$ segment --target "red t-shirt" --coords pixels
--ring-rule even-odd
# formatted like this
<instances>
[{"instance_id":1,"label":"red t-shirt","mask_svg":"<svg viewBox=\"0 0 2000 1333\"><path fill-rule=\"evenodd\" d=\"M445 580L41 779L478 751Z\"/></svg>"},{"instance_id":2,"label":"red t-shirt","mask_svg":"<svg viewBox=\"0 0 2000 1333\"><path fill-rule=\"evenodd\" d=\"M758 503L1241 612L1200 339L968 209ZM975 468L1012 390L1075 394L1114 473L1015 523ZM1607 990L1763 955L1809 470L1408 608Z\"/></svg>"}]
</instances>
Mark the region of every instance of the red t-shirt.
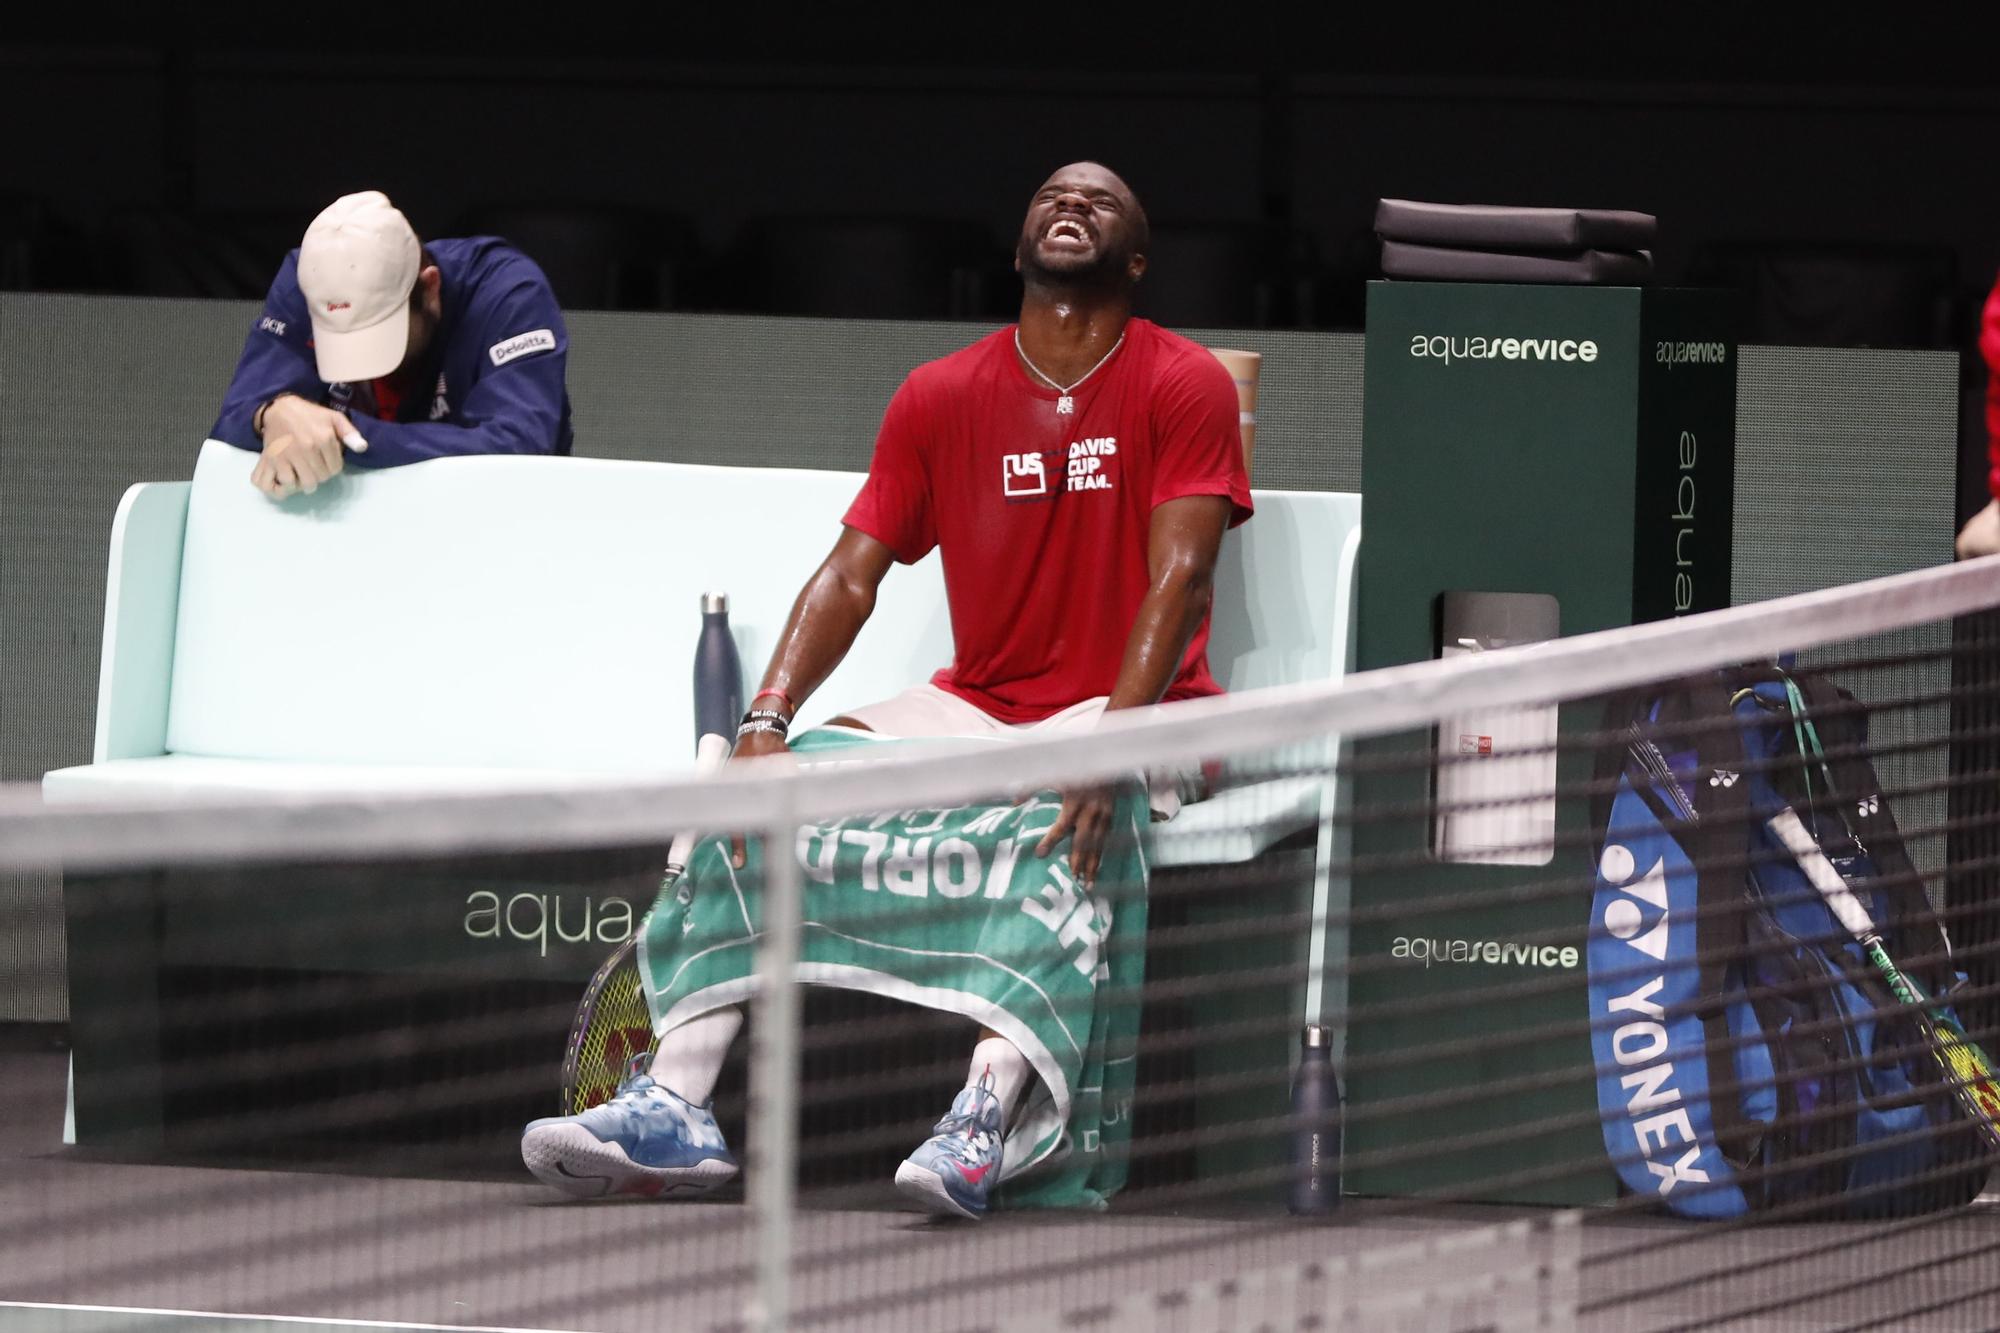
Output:
<instances>
[{"instance_id":1,"label":"red t-shirt","mask_svg":"<svg viewBox=\"0 0 2000 1333\"><path fill-rule=\"evenodd\" d=\"M1986 405L1986 421L1989 439L1989 491L1996 498L2000 498L2000 280L1996 282L1983 308L1980 350L1989 372Z\"/></svg>"},{"instance_id":2,"label":"red t-shirt","mask_svg":"<svg viewBox=\"0 0 2000 1333\"><path fill-rule=\"evenodd\" d=\"M1149 586L1148 541L1151 511L1162 502L1189 495L1225 495L1235 503L1232 526L1252 513L1233 379L1210 352L1143 319L1132 319L1116 354L1074 391L1074 414L1059 414L1057 392L1030 377L1017 358L1012 326L909 374L886 410L869 475L844 522L888 545L899 562L912 563L939 547L952 621L956 658L932 680L1008 724L1036 721L1114 688L1136 613ZM1205 616L1165 697L1170 700L1221 693L1206 663L1209 624Z\"/></svg>"}]
</instances>

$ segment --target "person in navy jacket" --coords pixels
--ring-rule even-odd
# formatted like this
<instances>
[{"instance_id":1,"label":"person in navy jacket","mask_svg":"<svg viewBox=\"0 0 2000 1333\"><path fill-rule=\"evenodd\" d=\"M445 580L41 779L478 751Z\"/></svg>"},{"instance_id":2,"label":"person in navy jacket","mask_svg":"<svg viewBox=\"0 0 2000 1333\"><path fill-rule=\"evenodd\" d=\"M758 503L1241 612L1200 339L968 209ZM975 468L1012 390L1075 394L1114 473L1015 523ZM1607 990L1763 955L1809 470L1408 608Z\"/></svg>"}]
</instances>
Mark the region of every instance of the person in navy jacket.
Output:
<instances>
[{"instance_id":1,"label":"person in navy jacket","mask_svg":"<svg viewBox=\"0 0 2000 1333\"><path fill-rule=\"evenodd\" d=\"M286 256L246 343L212 436L262 455L251 480L274 500L315 489L347 466L389 467L446 456L495 453L568 455L572 447L571 413L565 385L567 330L546 278L532 260L500 238L439 239L425 245L382 192L344 195L314 219L299 248Z\"/></svg>"}]
</instances>

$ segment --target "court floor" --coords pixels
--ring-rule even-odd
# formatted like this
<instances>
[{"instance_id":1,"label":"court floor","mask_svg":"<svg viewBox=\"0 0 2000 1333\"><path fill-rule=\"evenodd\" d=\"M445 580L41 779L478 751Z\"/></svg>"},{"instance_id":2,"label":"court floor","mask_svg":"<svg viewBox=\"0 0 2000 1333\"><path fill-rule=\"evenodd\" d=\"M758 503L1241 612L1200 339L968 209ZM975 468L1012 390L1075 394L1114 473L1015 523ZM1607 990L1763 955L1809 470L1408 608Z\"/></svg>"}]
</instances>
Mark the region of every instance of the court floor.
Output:
<instances>
[{"instance_id":1,"label":"court floor","mask_svg":"<svg viewBox=\"0 0 2000 1333\"><path fill-rule=\"evenodd\" d=\"M0 1054L6 1133L0 1147L0 1329L123 1330L162 1327L289 1330L341 1326L628 1330L738 1327L752 1290L755 1234L741 1202L573 1204L498 1165L489 1180L440 1180L87 1161L61 1146L62 1055ZM1409 1256L1414 1244L1469 1237L1535 1210L1352 1203L1329 1225L1299 1225L1276 1210L1176 1213L1121 1208L1104 1215L1013 1214L976 1226L937 1222L903 1210L886 1182L878 1196L847 1193L836 1206L810 1200L798 1217L794 1290L797 1327L881 1330L1055 1326L1061 1316L1162 1293L1189 1293L1249 1273L1322 1266L1312 1286L1290 1298L1335 1309L1354 1299L1352 1270L1326 1268L1352 1255L1406 1253L1402 1269L1387 1263L1370 1280L1393 1297L1480 1263L1520 1267L1523 1255L1480 1251ZM1581 1231L1575 1290L1583 1328L2000 1328L2000 1209L1985 1203L1949 1217L1899 1224L1825 1224L1714 1231L1635 1215L1591 1220Z\"/></svg>"}]
</instances>

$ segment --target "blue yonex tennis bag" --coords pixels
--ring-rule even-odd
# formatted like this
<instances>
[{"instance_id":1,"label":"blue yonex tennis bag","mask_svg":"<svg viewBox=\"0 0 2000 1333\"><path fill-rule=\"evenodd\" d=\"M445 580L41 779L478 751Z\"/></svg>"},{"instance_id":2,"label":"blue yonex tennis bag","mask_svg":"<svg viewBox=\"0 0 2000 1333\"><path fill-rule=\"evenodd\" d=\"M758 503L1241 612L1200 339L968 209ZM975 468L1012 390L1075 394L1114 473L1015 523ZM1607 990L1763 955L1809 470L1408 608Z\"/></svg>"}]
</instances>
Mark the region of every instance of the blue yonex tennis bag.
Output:
<instances>
[{"instance_id":1,"label":"blue yonex tennis bag","mask_svg":"<svg viewBox=\"0 0 2000 1333\"><path fill-rule=\"evenodd\" d=\"M1594 807L1598 854L1587 959L1592 1041L1604 1144L1625 1190L1688 1218L1902 1215L1965 1204L1979 1192L1987 1165L1974 1130L1942 1083L1920 1034L1765 821L1790 806L1874 918L1890 952L1932 997L1963 983L1867 757L1865 710L1823 678L1766 667L1720 672L1614 701L1607 716Z\"/></svg>"}]
</instances>

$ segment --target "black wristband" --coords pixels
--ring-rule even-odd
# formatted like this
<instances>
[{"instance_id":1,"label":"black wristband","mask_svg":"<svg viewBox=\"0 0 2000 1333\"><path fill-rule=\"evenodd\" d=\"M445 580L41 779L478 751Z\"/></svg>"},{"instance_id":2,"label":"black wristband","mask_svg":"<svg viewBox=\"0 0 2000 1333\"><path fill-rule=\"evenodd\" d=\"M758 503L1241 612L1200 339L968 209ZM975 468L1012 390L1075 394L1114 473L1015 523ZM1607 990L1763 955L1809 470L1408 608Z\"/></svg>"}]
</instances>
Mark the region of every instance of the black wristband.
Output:
<instances>
[{"instance_id":1,"label":"black wristband","mask_svg":"<svg viewBox=\"0 0 2000 1333\"><path fill-rule=\"evenodd\" d=\"M780 731L788 731L791 720L790 716L778 710L760 709L750 709L741 720L740 725L747 725L753 722L762 722L774 724Z\"/></svg>"}]
</instances>

